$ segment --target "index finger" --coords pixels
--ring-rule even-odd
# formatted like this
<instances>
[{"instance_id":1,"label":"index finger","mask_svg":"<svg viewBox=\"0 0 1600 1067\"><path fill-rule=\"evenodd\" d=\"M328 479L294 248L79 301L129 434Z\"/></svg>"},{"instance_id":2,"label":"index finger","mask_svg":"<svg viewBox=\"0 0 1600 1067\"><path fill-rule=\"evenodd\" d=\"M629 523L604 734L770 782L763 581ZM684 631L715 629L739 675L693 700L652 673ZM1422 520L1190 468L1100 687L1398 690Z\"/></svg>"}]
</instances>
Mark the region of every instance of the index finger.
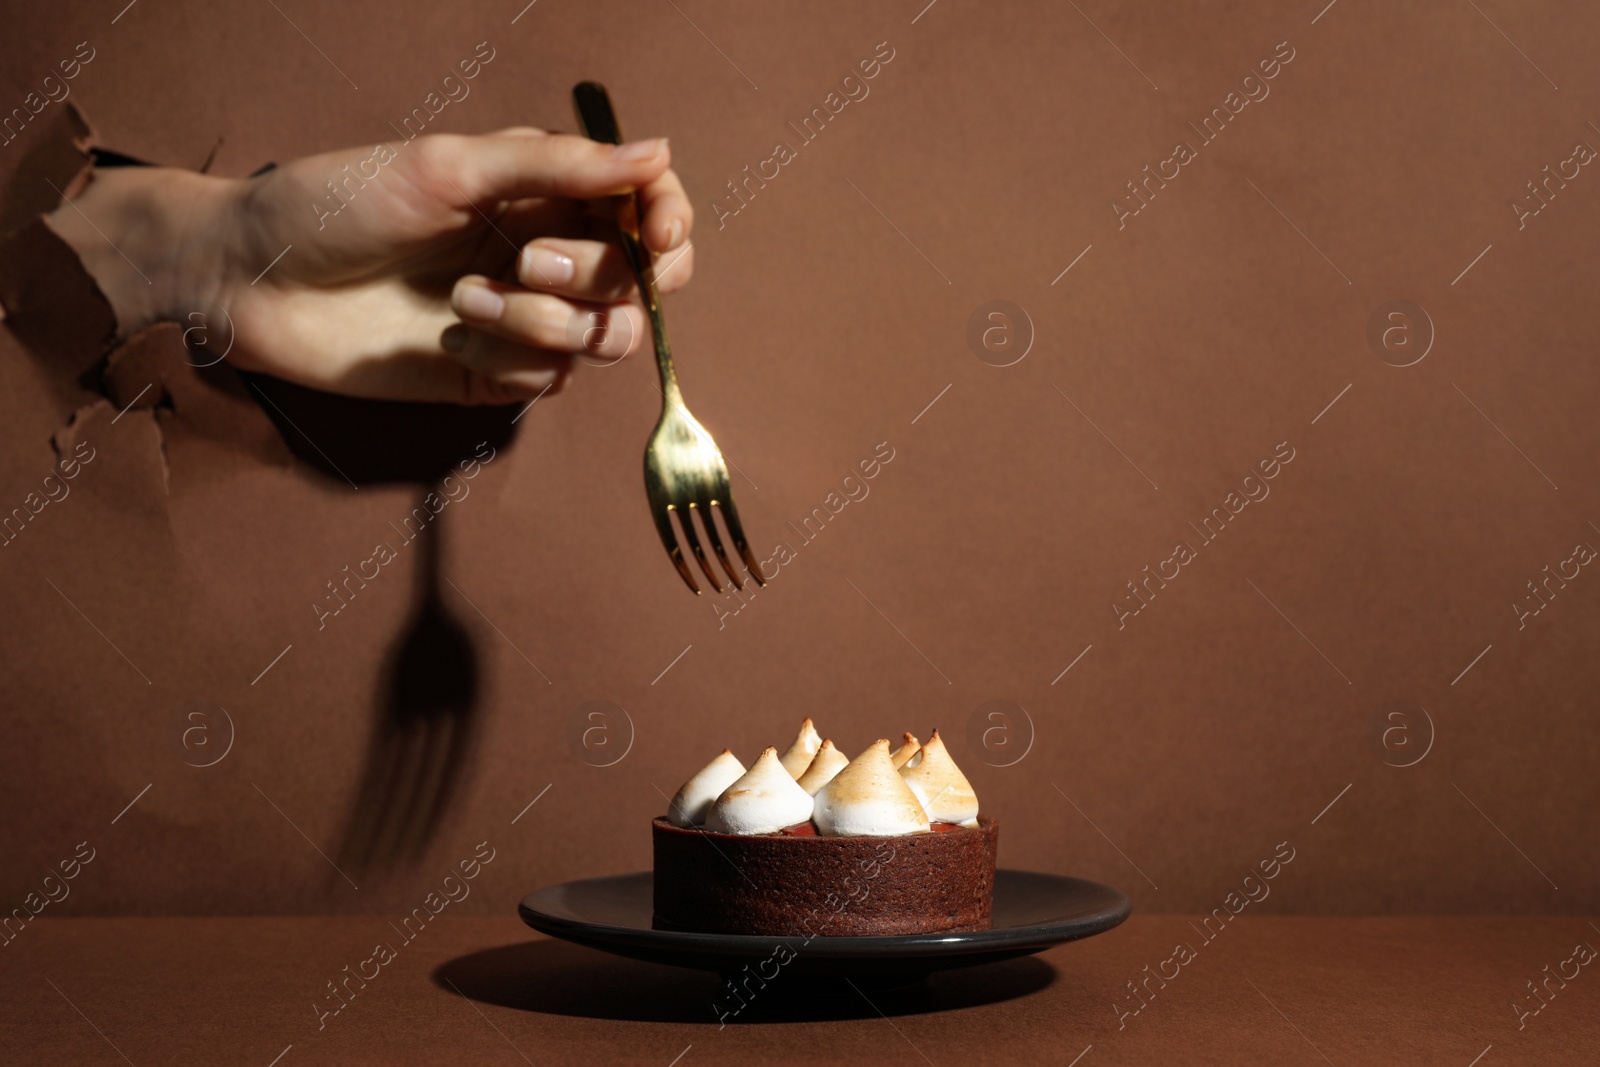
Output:
<instances>
[{"instance_id":1,"label":"index finger","mask_svg":"<svg viewBox=\"0 0 1600 1067\"><path fill-rule=\"evenodd\" d=\"M638 190L645 212L642 234L647 245L654 251L660 253L676 249L688 239L693 226L694 212L678 176L671 168Z\"/></svg>"},{"instance_id":2,"label":"index finger","mask_svg":"<svg viewBox=\"0 0 1600 1067\"><path fill-rule=\"evenodd\" d=\"M450 187L474 203L544 197L591 198L642 188L659 179L670 163L670 150L664 137L611 146L569 134L530 135L506 133L474 136L438 135L418 142L424 173L432 171L455 176Z\"/></svg>"}]
</instances>

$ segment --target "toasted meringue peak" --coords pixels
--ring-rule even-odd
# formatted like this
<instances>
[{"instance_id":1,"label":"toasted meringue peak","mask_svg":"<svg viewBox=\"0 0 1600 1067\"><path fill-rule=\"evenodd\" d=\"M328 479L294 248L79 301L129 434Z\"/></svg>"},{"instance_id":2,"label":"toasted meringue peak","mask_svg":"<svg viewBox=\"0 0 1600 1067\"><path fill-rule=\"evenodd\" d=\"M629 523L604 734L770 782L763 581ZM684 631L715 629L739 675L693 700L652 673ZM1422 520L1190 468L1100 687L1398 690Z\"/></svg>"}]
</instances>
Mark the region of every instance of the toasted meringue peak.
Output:
<instances>
[{"instance_id":1,"label":"toasted meringue peak","mask_svg":"<svg viewBox=\"0 0 1600 1067\"><path fill-rule=\"evenodd\" d=\"M929 831L930 823L922 804L896 770L890 756L888 739L881 739L840 771L816 795L813 816L818 832L824 836L895 836Z\"/></svg>"},{"instance_id":2,"label":"toasted meringue peak","mask_svg":"<svg viewBox=\"0 0 1600 1067\"><path fill-rule=\"evenodd\" d=\"M768 747L747 772L731 784L712 804L706 818L706 829L716 832L743 835L767 834L809 820L813 809L813 799L788 772L780 761L775 747Z\"/></svg>"},{"instance_id":3,"label":"toasted meringue peak","mask_svg":"<svg viewBox=\"0 0 1600 1067\"><path fill-rule=\"evenodd\" d=\"M680 789L671 802L667 818L673 825L686 828L704 824L709 809L718 796L746 773L746 767L726 748L722 753L689 779Z\"/></svg>"},{"instance_id":4,"label":"toasted meringue peak","mask_svg":"<svg viewBox=\"0 0 1600 1067\"><path fill-rule=\"evenodd\" d=\"M790 774L792 778L797 779L807 770L820 748L822 740L815 727L811 718L807 717L803 722L795 740L781 758L781 764Z\"/></svg>"},{"instance_id":5,"label":"toasted meringue peak","mask_svg":"<svg viewBox=\"0 0 1600 1067\"><path fill-rule=\"evenodd\" d=\"M902 768L899 774L921 802L930 821L976 827L979 805L975 792L950 755L936 729L921 749L922 757L916 765Z\"/></svg>"},{"instance_id":6,"label":"toasted meringue peak","mask_svg":"<svg viewBox=\"0 0 1600 1067\"><path fill-rule=\"evenodd\" d=\"M892 763L897 770L904 767L917 756L920 750L919 740L911 732L904 732L903 737L903 742L899 748L895 750L891 757Z\"/></svg>"},{"instance_id":7,"label":"toasted meringue peak","mask_svg":"<svg viewBox=\"0 0 1600 1067\"><path fill-rule=\"evenodd\" d=\"M849 759L835 747L830 739L824 739L820 748L810 764L798 780L798 784L809 794L814 796L846 766L850 763Z\"/></svg>"}]
</instances>

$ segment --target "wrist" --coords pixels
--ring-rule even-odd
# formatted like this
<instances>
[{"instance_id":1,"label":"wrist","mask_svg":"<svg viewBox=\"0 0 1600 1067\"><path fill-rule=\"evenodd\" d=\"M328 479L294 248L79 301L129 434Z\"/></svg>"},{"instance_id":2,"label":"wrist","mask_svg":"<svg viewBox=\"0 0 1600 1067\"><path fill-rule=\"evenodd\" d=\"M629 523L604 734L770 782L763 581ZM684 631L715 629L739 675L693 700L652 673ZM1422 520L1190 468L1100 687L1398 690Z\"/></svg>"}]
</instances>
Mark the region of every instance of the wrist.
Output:
<instances>
[{"instance_id":1,"label":"wrist","mask_svg":"<svg viewBox=\"0 0 1600 1067\"><path fill-rule=\"evenodd\" d=\"M93 170L90 182L76 198L47 216L48 224L75 252L115 311L119 336L126 337L162 321L183 321L186 313L215 306L222 280L229 219L240 183L172 168L118 167Z\"/></svg>"}]
</instances>

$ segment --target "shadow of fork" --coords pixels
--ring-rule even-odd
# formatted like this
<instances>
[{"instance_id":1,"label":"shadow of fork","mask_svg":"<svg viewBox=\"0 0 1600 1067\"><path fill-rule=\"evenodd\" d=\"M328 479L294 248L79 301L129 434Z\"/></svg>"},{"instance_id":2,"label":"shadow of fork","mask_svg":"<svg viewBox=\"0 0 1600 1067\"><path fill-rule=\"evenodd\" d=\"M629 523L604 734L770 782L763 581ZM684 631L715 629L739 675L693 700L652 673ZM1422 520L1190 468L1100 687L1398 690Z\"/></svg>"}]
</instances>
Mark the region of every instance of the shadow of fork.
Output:
<instances>
[{"instance_id":1,"label":"shadow of fork","mask_svg":"<svg viewBox=\"0 0 1600 1067\"><path fill-rule=\"evenodd\" d=\"M384 669L379 706L361 780L340 847L340 867L347 864L364 873L378 873L417 861L432 840L459 789L463 770L471 758L478 726L479 672L477 655L467 630L447 609L441 593L443 551L440 515L415 539L418 551L416 607L404 634L391 651Z\"/></svg>"}]
</instances>

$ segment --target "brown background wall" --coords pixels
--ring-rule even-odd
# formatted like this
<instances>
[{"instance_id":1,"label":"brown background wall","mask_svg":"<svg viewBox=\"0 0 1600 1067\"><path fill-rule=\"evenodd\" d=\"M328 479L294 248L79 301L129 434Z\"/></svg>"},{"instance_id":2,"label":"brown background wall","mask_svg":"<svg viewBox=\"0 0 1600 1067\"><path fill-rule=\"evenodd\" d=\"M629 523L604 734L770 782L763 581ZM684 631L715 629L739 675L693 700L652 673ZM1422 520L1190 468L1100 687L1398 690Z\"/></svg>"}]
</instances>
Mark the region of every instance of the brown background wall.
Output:
<instances>
[{"instance_id":1,"label":"brown background wall","mask_svg":"<svg viewBox=\"0 0 1600 1067\"><path fill-rule=\"evenodd\" d=\"M387 654L406 628L413 548L320 633L310 603L413 506L415 487L364 481L359 491L288 458L266 417L223 375L210 384L184 365L172 331L125 364L111 400L72 390L10 332L0 334L4 508L38 487L72 411L98 459L0 555L5 740L0 749L0 903L9 910L84 839L97 855L58 914L382 911L411 906L482 839L498 850L463 910L500 914L539 884L648 865L647 822L680 781L726 744L747 760L809 715L845 747L938 724L1004 831L1002 862L1113 882L1146 911L1209 909L1282 840L1298 858L1265 907L1290 912L1583 912L1597 908L1594 700L1600 581L1587 568L1521 630L1510 604L1581 541L1600 547L1593 270L1600 181L1589 166L1521 230L1510 203L1543 168L1600 141L1600 30L1580 5L1312 3L997 5L948 0L871 5L606 4L543 0L512 22L521 4L254 5L120 4L64 12L34 6L8 14L0 102L8 109L86 38L98 52L71 88L104 144L146 159L197 167L220 137L215 173L381 138L482 40L497 57L434 128L470 132L524 122L571 129L566 92L582 77L606 81L632 134L666 134L698 212L696 281L668 307L687 397L737 467L736 495L762 556L884 441L894 461L736 617L685 594L646 517L637 467L658 403L648 360L593 369L527 416L443 522L447 609L472 636L481 673L478 740L462 800L419 866L347 885L327 864L354 798ZM710 204L884 40L895 58L821 136L719 231ZM1124 629L1110 606L1283 441L1294 461ZM1422 305L1437 336L1420 364L1390 367L1368 346L1368 318L1396 298ZM975 308L1000 298L1025 308L1037 337L1019 364L988 366L965 339ZM994 700L1026 708L1035 737L1021 762L994 768L965 739L976 710ZM172 724L192 702L226 707L237 729L229 756L207 769L185 764ZM1189 130L1284 40L1295 57L1212 145ZM635 735L625 758L604 769L570 741L592 699L626 708ZM1199 156L1121 230L1110 202L1184 138ZM337 451L360 426L334 412L310 435ZM7 181L45 131L33 126L0 154ZM172 410L131 409L119 408L159 378Z\"/></svg>"}]
</instances>

